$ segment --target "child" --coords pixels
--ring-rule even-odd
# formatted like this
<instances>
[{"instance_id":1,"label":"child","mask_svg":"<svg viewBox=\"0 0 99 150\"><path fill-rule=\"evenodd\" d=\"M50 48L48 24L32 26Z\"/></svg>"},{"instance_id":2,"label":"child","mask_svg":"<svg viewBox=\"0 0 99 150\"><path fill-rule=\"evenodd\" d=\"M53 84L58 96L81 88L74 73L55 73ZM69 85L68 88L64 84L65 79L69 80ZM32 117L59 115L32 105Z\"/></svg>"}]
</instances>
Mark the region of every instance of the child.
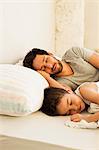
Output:
<instances>
[{"instance_id":1,"label":"child","mask_svg":"<svg viewBox=\"0 0 99 150\"><path fill-rule=\"evenodd\" d=\"M78 122L82 120L82 119L87 121L88 122L95 122L99 120L99 81L97 82L86 82L81 85L76 89L75 93L70 91L67 91L63 89L50 87L50 88L45 89L44 94L44 99L43 104L40 110L48 115L52 116L61 115L71 115L70 119L72 120L70 121ZM80 112L81 112L88 107L89 105L88 112L92 113L94 114L86 114L88 115L80 114Z\"/></svg>"}]
</instances>

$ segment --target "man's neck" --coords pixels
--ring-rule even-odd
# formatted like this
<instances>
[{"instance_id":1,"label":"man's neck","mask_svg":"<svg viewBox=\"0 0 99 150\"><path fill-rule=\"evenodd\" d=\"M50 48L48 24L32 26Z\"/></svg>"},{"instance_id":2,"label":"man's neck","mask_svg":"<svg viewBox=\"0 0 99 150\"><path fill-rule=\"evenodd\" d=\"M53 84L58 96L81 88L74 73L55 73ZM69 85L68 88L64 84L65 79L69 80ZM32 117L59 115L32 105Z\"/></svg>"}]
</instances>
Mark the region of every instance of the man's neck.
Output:
<instances>
[{"instance_id":1,"label":"man's neck","mask_svg":"<svg viewBox=\"0 0 99 150\"><path fill-rule=\"evenodd\" d=\"M56 77L67 76L72 75L74 73L71 67L68 63L62 62L61 62L63 66L62 72L61 72L55 76L58 76Z\"/></svg>"}]
</instances>

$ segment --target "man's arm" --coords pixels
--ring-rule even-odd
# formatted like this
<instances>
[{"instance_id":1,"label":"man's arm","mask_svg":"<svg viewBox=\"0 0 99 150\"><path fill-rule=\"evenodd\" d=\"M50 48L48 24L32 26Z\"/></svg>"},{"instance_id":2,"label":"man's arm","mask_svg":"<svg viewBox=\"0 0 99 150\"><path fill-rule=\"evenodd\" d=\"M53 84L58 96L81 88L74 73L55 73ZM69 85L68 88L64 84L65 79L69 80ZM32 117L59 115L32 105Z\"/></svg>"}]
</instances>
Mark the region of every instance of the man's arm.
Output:
<instances>
[{"instance_id":1,"label":"man's arm","mask_svg":"<svg viewBox=\"0 0 99 150\"><path fill-rule=\"evenodd\" d=\"M55 87L65 89L67 91L71 91L72 92L71 88L69 86L61 84L51 77L50 76L49 74L44 71L38 71L48 82L50 87Z\"/></svg>"},{"instance_id":2,"label":"man's arm","mask_svg":"<svg viewBox=\"0 0 99 150\"><path fill-rule=\"evenodd\" d=\"M99 53L96 52L95 51L89 59L89 63L93 65L95 67L99 69Z\"/></svg>"}]
</instances>

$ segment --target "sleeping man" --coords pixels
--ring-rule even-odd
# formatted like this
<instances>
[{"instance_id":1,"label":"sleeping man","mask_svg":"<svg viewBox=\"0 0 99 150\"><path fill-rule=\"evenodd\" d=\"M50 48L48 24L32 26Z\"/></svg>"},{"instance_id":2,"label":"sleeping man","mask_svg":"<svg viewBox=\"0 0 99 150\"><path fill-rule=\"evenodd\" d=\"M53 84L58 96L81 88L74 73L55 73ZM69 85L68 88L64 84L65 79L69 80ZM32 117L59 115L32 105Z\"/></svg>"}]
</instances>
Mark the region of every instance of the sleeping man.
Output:
<instances>
[{"instance_id":1,"label":"sleeping man","mask_svg":"<svg viewBox=\"0 0 99 150\"><path fill-rule=\"evenodd\" d=\"M53 87L62 88L68 91L72 89L73 91L80 85L85 82L90 82L99 81L99 53L89 49L76 47L74 47L68 50L67 50L63 57L61 61L57 59L53 56L54 55L47 52L47 51L35 48L28 52L24 59L23 64L25 66L35 70L42 74L49 83L50 87Z\"/></svg>"}]
</instances>

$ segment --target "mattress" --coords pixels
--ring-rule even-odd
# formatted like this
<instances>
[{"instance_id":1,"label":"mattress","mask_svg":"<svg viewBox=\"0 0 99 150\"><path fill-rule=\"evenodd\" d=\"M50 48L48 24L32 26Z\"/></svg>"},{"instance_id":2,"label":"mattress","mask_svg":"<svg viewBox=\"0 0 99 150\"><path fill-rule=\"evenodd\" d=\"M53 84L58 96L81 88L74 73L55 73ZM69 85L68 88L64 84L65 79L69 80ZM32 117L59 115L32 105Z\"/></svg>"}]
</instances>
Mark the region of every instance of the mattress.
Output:
<instances>
[{"instance_id":1,"label":"mattress","mask_svg":"<svg viewBox=\"0 0 99 150\"><path fill-rule=\"evenodd\" d=\"M51 117L46 115L39 111L37 112L27 116L21 117L14 117L4 116L0 116L0 150L78 150L76 149L85 150L99 150L99 129L79 129L66 127L64 124L67 118L67 116L61 116Z\"/></svg>"}]
</instances>

